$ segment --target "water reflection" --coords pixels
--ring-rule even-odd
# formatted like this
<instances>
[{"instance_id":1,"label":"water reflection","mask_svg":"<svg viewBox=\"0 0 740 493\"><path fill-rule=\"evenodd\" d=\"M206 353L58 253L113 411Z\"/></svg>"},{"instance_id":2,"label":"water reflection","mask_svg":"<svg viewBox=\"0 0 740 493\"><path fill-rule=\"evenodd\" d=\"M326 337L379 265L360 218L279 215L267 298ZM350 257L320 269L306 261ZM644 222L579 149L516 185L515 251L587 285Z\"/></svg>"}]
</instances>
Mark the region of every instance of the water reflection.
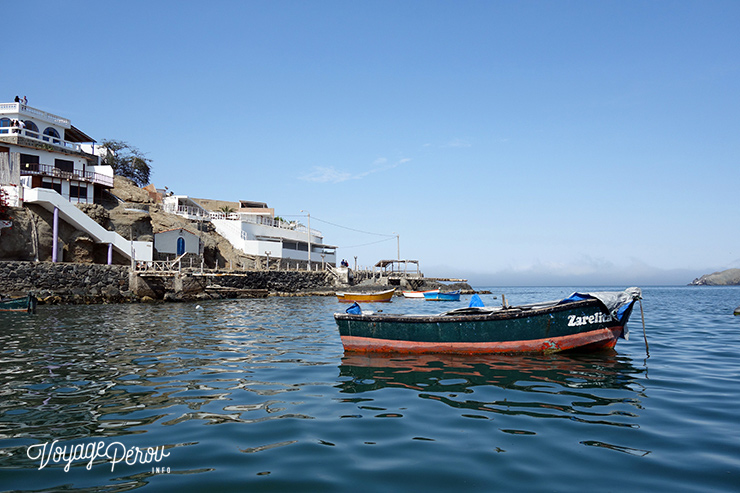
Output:
<instances>
[{"instance_id":1,"label":"water reflection","mask_svg":"<svg viewBox=\"0 0 740 493\"><path fill-rule=\"evenodd\" d=\"M342 394L371 394L363 397L372 398L371 392L389 388L402 388L417 392L419 398L435 400L464 412L475 411L470 417L484 417L489 413L509 415L525 415L538 418L560 418L625 427L636 427L637 412L641 407L644 389L636 376L643 371L635 368L627 357L619 357L614 351L595 355L514 355L468 356L427 355L422 356L345 354L340 367L340 377L347 378L339 384Z\"/></svg>"}]
</instances>

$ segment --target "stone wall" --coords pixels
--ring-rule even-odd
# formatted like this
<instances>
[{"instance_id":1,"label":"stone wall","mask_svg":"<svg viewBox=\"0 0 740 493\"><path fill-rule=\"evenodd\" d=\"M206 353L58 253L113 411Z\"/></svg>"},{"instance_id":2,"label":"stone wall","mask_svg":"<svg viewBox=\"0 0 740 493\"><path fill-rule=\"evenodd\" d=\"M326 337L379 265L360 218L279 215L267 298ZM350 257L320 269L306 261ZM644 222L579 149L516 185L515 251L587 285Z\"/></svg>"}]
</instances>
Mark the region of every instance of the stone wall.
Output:
<instances>
[{"instance_id":1,"label":"stone wall","mask_svg":"<svg viewBox=\"0 0 740 493\"><path fill-rule=\"evenodd\" d=\"M187 272L169 277L141 277L131 272L128 266L96 264L85 264L19 261L0 261L0 296L20 296L32 291L45 303L101 303L137 301L145 296L155 299L196 299L214 297L208 294L208 287L232 288L236 290L262 290L275 294L300 293L307 294L334 293L334 279L331 273L318 271L265 271L210 273ZM177 295L167 297L167 293Z\"/></svg>"},{"instance_id":2,"label":"stone wall","mask_svg":"<svg viewBox=\"0 0 740 493\"><path fill-rule=\"evenodd\" d=\"M291 293L305 291L319 291L333 288L334 282L333 276L326 271L256 271L240 275L219 275L211 278L211 283L226 287L246 289L266 289L272 292Z\"/></svg>"},{"instance_id":3,"label":"stone wall","mask_svg":"<svg viewBox=\"0 0 740 493\"><path fill-rule=\"evenodd\" d=\"M268 293L281 295L296 294L334 294L334 276L325 271L260 271L209 273L202 274L197 271L184 272L171 276L162 276L131 273L129 282L132 294L138 298L144 298L172 300L205 299L227 297L243 297L263 296Z\"/></svg>"},{"instance_id":4,"label":"stone wall","mask_svg":"<svg viewBox=\"0 0 740 493\"><path fill-rule=\"evenodd\" d=\"M125 301L129 296L129 266L94 264L84 264L18 261L0 261L0 294L8 296L23 295L32 290L42 301L51 302L88 303Z\"/></svg>"}]
</instances>

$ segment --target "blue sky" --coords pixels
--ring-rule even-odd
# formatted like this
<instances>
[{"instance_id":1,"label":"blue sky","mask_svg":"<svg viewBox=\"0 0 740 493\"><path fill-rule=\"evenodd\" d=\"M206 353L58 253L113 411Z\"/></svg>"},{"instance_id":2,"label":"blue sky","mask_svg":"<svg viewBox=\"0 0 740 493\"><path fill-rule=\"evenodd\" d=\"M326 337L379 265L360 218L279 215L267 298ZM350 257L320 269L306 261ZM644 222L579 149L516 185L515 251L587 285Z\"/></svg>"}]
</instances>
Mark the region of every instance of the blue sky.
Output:
<instances>
[{"instance_id":1,"label":"blue sky","mask_svg":"<svg viewBox=\"0 0 740 493\"><path fill-rule=\"evenodd\" d=\"M705 273L740 265L740 236L737 186L740 170L740 3L735 1L387 1L363 2L131 1L4 2L2 15L18 29L6 37L6 56L0 86L7 102L26 94L30 105L66 117L95 139L126 140L153 160L152 182L182 195L267 202L282 217L300 220L301 209L311 212L311 226L324 232L326 242L340 247L338 255L364 266L398 254L395 233L399 233L401 258L418 259L426 276L466 277L475 285L684 284Z\"/></svg>"}]
</instances>

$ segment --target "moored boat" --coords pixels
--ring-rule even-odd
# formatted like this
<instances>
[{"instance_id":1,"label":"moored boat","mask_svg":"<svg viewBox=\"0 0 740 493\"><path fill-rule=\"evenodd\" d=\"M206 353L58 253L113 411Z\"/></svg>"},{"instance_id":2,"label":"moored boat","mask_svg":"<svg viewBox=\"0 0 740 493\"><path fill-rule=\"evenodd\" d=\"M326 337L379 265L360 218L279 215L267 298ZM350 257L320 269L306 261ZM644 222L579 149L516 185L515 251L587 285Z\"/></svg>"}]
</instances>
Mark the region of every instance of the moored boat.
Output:
<instances>
[{"instance_id":1,"label":"moored boat","mask_svg":"<svg viewBox=\"0 0 740 493\"><path fill-rule=\"evenodd\" d=\"M460 290L449 292L436 292L424 293L425 300L438 301L460 301Z\"/></svg>"},{"instance_id":2,"label":"moored boat","mask_svg":"<svg viewBox=\"0 0 740 493\"><path fill-rule=\"evenodd\" d=\"M626 325L635 302L641 299L641 289L629 288L621 292L575 293L562 300L516 306L459 308L437 315L399 315L364 312L355 304L345 312L334 315L345 351L354 352L451 353L468 354L533 352L548 353L572 350L591 351L615 348L618 337L627 337Z\"/></svg>"},{"instance_id":3,"label":"moored boat","mask_svg":"<svg viewBox=\"0 0 740 493\"><path fill-rule=\"evenodd\" d=\"M32 294L26 295L28 296L5 299L0 299L0 311L12 311L34 313L36 312L37 298Z\"/></svg>"},{"instance_id":4,"label":"moored boat","mask_svg":"<svg viewBox=\"0 0 740 493\"><path fill-rule=\"evenodd\" d=\"M388 290L375 292L337 292L336 295L339 302L390 302L395 291L395 289Z\"/></svg>"},{"instance_id":5,"label":"moored boat","mask_svg":"<svg viewBox=\"0 0 740 493\"><path fill-rule=\"evenodd\" d=\"M424 299L426 293L435 293L439 292L439 288L434 290L418 291L402 291L403 296L406 298L420 299Z\"/></svg>"}]
</instances>

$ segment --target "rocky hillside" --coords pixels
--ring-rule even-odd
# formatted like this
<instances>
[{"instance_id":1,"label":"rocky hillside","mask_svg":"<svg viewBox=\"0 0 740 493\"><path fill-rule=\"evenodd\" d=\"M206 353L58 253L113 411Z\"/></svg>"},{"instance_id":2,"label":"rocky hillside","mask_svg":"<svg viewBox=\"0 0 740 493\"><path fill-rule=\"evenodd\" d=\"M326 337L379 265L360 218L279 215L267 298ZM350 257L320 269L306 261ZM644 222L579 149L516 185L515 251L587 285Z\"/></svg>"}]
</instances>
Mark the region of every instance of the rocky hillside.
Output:
<instances>
[{"instance_id":1,"label":"rocky hillside","mask_svg":"<svg viewBox=\"0 0 740 493\"><path fill-rule=\"evenodd\" d=\"M201 228L200 236L204 244L204 255L206 267L215 267L217 261L221 267L230 265L234 267L255 268L255 259L234 248L227 240L215 232L211 223L199 223L190 221L180 216L164 212L161 206L154 203L147 192L139 188L129 179L116 176L114 182L114 187L111 191L118 201L106 204L111 228L128 239L133 232L134 240L145 241L153 241L153 234L175 228L186 228L197 234Z\"/></svg>"},{"instance_id":2,"label":"rocky hillside","mask_svg":"<svg viewBox=\"0 0 740 493\"><path fill-rule=\"evenodd\" d=\"M701 276L700 278L695 279L688 285L695 285L699 286L703 285L712 286L719 286L740 285L740 269L734 268Z\"/></svg>"},{"instance_id":3,"label":"rocky hillside","mask_svg":"<svg viewBox=\"0 0 740 493\"><path fill-rule=\"evenodd\" d=\"M155 204L147 192L139 188L130 180L116 176L113 188L102 204L79 204L80 208L105 228L116 232L125 238L141 241L153 241L154 233L176 228L186 228L195 233L199 233L204 243L204 256L206 267L225 266L255 268L255 259L233 248L229 242L215 232L210 223L197 224L176 215L164 212L160 205ZM49 261L52 256L52 214L41 207L33 204L28 204L22 208L9 208L9 213L13 222L12 228L0 230L0 260ZM107 249L104 245L95 245L93 240L86 233L76 230L62 221L59 230L59 237L63 250L62 257L65 262L88 263L106 263ZM113 263L124 264L128 262L123 258L115 254Z\"/></svg>"}]
</instances>

